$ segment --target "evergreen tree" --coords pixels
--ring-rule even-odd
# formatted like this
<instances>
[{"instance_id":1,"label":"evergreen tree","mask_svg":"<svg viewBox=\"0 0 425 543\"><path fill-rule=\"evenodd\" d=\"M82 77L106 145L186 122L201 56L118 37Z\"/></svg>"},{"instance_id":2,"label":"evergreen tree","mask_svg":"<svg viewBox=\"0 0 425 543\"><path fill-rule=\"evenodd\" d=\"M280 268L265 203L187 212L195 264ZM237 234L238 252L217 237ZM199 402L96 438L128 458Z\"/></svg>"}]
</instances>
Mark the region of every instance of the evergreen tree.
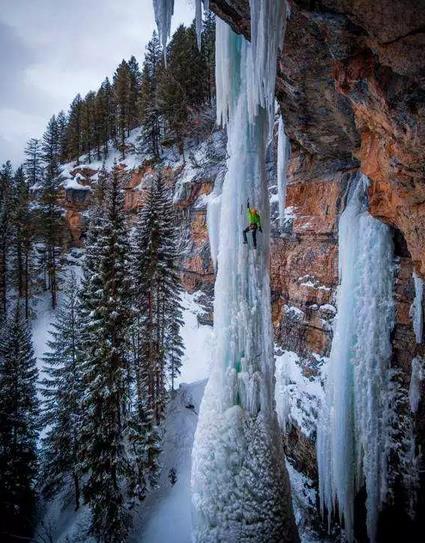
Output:
<instances>
[{"instance_id":1,"label":"evergreen tree","mask_svg":"<svg viewBox=\"0 0 425 543\"><path fill-rule=\"evenodd\" d=\"M83 102L79 93L72 101L68 115L68 121L66 134L67 150L67 156L68 160L76 159L77 165L80 164L79 159L82 153L83 144L82 143L82 116Z\"/></svg>"},{"instance_id":2,"label":"evergreen tree","mask_svg":"<svg viewBox=\"0 0 425 543\"><path fill-rule=\"evenodd\" d=\"M10 229L10 213L12 185L13 169L9 160L0 168L0 322L7 312L7 297L8 293L9 251Z\"/></svg>"},{"instance_id":3,"label":"evergreen tree","mask_svg":"<svg viewBox=\"0 0 425 543\"><path fill-rule=\"evenodd\" d=\"M95 122L95 106L96 94L91 90L86 96L83 102L81 112L81 129L82 151L83 153L87 154L88 161L90 164L92 157L92 150L95 146L95 131L96 127Z\"/></svg>"},{"instance_id":4,"label":"evergreen tree","mask_svg":"<svg viewBox=\"0 0 425 543\"><path fill-rule=\"evenodd\" d=\"M57 116L58 138L58 152L59 162L64 163L67 158L67 146L68 148L67 138L68 124L67 117L64 112L65 111L60 111Z\"/></svg>"},{"instance_id":5,"label":"evergreen tree","mask_svg":"<svg viewBox=\"0 0 425 543\"><path fill-rule=\"evenodd\" d=\"M215 30L216 26L215 21L215 15L212 11L206 10L205 17L203 22L202 45L201 54L207 70L206 91L208 99L211 105L215 94Z\"/></svg>"},{"instance_id":6,"label":"evergreen tree","mask_svg":"<svg viewBox=\"0 0 425 543\"><path fill-rule=\"evenodd\" d=\"M36 360L34 356L29 328L18 305L13 316L3 325L0 337L0 519L0 540L6 542L13 542L19 539L30 538L35 502L34 483L37 467L36 445L38 429L38 404L36 390L37 377Z\"/></svg>"},{"instance_id":7,"label":"evergreen tree","mask_svg":"<svg viewBox=\"0 0 425 543\"><path fill-rule=\"evenodd\" d=\"M42 157L44 168L45 178L56 178L59 174L59 166L60 162L59 149L59 138L58 123L54 114L50 119L42 139Z\"/></svg>"},{"instance_id":8,"label":"evergreen tree","mask_svg":"<svg viewBox=\"0 0 425 543\"><path fill-rule=\"evenodd\" d=\"M160 176L152 183L141 211L134 232L132 252L132 272L133 284L138 286L134 296L135 315L139 332L136 381L141 388L139 392L139 402L147 398L147 406L157 424L161 422L164 416L167 395L166 390L167 369L171 370L173 381L177 374L182 351L182 344L179 329L182 322L181 289L177 267L175 216L167 190Z\"/></svg>"},{"instance_id":9,"label":"evergreen tree","mask_svg":"<svg viewBox=\"0 0 425 543\"><path fill-rule=\"evenodd\" d=\"M44 260L43 264L46 274L47 281L46 288L51 292L51 305L54 309L57 304L57 295L58 291L59 275L61 264L61 253L63 245L64 224L62 214L62 208L60 204L60 193L62 184L62 180L60 176L52 177L48 168L45 174L42 191L40 196L39 215L39 233L44 244Z\"/></svg>"},{"instance_id":10,"label":"evergreen tree","mask_svg":"<svg viewBox=\"0 0 425 543\"><path fill-rule=\"evenodd\" d=\"M159 83L159 101L161 114L165 117L169 128L174 135L182 154L184 150L184 138L190 128L189 118L191 113L201 107L208 98L208 68L203 55L198 49L196 42L196 35L194 25L187 29L182 24L174 34L168 47L167 60L167 67L162 71Z\"/></svg>"},{"instance_id":11,"label":"evergreen tree","mask_svg":"<svg viewBox=\"0 0 425 543\"><path fill-rule=\"evenodd\" d=\"M25 174L28 180L30 187L36 186L40 184L42 179L42 158L41 153L42 153L40 140L35 138L31 138L27 143L25 150L25 158L24 166Z\"/></svg>"},{"instance_id":12,"label":"evergreen tree","mask_svg":"<svg viewBox=\"0 0 425 543\"><path fill-rule=\"evenodd\" d=\"M115 108L115 123L119 146L122 154L122 158L125 158L125 138L128 136L130 128L130 101L132 78L130 70L127 62L123 60L115 72L113 79L113 88Z\"/></svg>"},{"instance_id":13,"label":"evergreen tree","mask_svg":"<svg viewBox=\"0 0 425 543\"><path fill-rule=\"evenodd\" d=\"M13 277L18 297L24 299L24 310L25 318L29 319L30 313L30 309L31 289L34 275L33 254L33 243L35 232L35 214L31 202L31 196L29 182L25 176L23 167L19 167L15 172L13 188L13 202L11 215L12 229Z\"/></svg>"},{"instance_id":14,"label":"evergreen tree","mask_svg":"<svg viewBox=\"0 0 425 543\"><path fill-rule=\"evenodd\" d=\"M106 159L109 149L109 141L116 138L114 104L112 88L109 80L107 77L102 84L96 96L96 108L97 130L98 137L97 148L98 159L100 160L100 152L102 147L103 155Z\"/></svg>"},{"instance_id":15,"label":"evergreen tree","mask_svg":"<svg viewBox=\"0 0 425 543\"><path fill-rule=\"evenodd\" d=\"M47 498L52 498L69 481L73 484L76 511L80 505L79 441L81 417L81 399L82 395L81 366L84 354L82 350L81 337L82 332L79 312L78 291L78 284L75 274L71 273L64 288L63 300L57 312L55 322L52 326L51 338L48 343L49 351L44 356L45 367L44 371L45 377L41 383L44 398L43 419L44 426L48 428L47 434L43 440L43 466L42 475L43 489Z\"/></svg>"},{"instance_id":16,"label":"evergreen tree","mask_svg":"<svg viewBox=\"0 0 425 543\"><path fill-rule=\"evenodd\" d=\"M143 127L141 141L143 147L147 145L150 153L155 157L159 157L160 151L160 138L161 132L158 89L159 77L159 73L162 67L162 53L159 40L155 31L148 45L147 45L141 80L141 89L139 101L140 116Z\"/></svg>"},{"instance_id":17,"label":"evergreen tree","mask_svg":"<svg viewBox=\"0 0 425 543\"><path fill-rule=\"evenodd\" d=\"M139 124L140 121L138 111L138 102L141 90L141 80L142 78L138 62L133 55L128 62L128 66L130 77L129 102L129 113L128 126L129 130L136 128Z\"/></svg>"},{"instance_id":18,"label":"evergreen tree","mask_svg":"<svg viewBox=\"0 0 425 543\"><path fill-rule=\"evenodd\" d=\"M83 370L83 379L85 391L83 399L82 447L81 468L86 475L83 490L85 500L92 512L91 534L100 541L107 543L124 542L129 529L129 519L125 497L125 487L132 479L132 461L128 444L128 415L129 399L128 378L127 331L130 315L128 298L130 286L127 270L128 247L124 215L124 197L120 170L115 166L105 196L103 208L98 209L89 231L81 295L84 330L83 344L85 355Z\"/></svg>"}]
</instances>

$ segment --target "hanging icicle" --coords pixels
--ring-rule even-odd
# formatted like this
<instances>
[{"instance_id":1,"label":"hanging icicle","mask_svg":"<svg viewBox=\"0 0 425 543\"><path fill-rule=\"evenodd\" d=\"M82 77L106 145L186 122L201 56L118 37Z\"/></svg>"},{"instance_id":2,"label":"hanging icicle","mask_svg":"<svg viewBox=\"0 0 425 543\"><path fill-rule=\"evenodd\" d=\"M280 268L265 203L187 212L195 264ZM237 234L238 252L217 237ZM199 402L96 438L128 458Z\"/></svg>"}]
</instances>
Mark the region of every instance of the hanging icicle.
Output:
<instances>
[{"instance_id":1,"label":"hanging icicle","mask_svg":"<svg viewBox=\"0 0 425 543\"><path fill-rule=\"evenodd\" d=\"M326 400L319 423L317 444L320 494L322 513L327 509L328 519L337 506L344 523L347 540L351 542L354 538L354 508L355 496L364 483L366 490L367 530L370 541L375 542L379 511L386 496L386 444L388 429L385 423L387 375L392 351L390 336L394 319L393 284L393 248L390 228L369 215L367 208L367 178L360 176L352 186L347 206L340 219L339 228L339 267L340 283L337 296L337 316L325 390Z\"/></svg>"},{"instance_id":2,"label":"hanging icicle","mask_svg":"<svg viewBox=\"0 0 425 543\"><path fill-rule=\"evenodd\" d=\"M410 314L413 321L413 328L415 333L416 343L419 344L422 342L423 336L424 319L423 296L424 287L423 280L415 274L417 273L413 273L414 284L415 288L415 297L411 309Z\"/></svg>"},{"instance_id":3,"label":"hanging icicle","mask_svg":"<svg viewBox=\"0 0 425 543\"><path fill-rule=\"evenodd\" d=\"M286 194L287 178L287 167L289 146L287 138L284 131L284 124L282 115L279 116L278 131L278 140L277 163L277 175L278 197L279 221L279 225L281 230L283 229L285 221Z\"/></svg>"},{"instance_id":4,"label":"hanging icicle","mask_svg":"<svg viewBox=\"0 0 425 543\"><path fill-rule=\"evenodd\" d=\"M174 11L174 0L153 0L154 10L155 14L155 18L158 30L159 38L162 44L164 55L164 60L166 63L166 48L169 36L170 36L172 18Z\"/></svg>"},{"instance_id":5,"label":"hanging icicle","mask_svg":"<svg viewBox=\"0 0 425 543\"><path fill-rule=\"evenodd\" d=\"M201 50L202 36L202 0L196 0L195 19L196 32L197 40L197 45L199 50Z\"/></svg>"},{"instance_id":6,"label":"hanging icicle","mask_svg":"<svg viewBox=\"0 0 425 543\"><path fill-rule=\"evenodd\" d=\"M420 357L416 357L412 360L411 367L411 377L409 389L409 400L411 411L414 413L416 413L418 409L421 396L421 383L425 378L425 365L424 360Z\"/></svg>"},{"instance_id":7,"label":"hanging icicle","mask_svg":"<svg viewBox=\"0 0 425 543\"><path fill-rule=\"evenodd\" d=\"M192 487L195 518L194 540L198 543L222 541L238 541L262 543L294 542L298 540L290 499L288 478L284 465L280 434L274 406L274 368L269 269L269 203L265 159L270 124L268 105L273 104L276 69L268 71L259 85L261 93L252 88L257 76L252 60L262 55L241 36L237 36L222 20L217 20L216 46L217 98L217 118L228 127L228 154L227 171L220 196L215 194L207 214L213 242L212 253L217 256L217 274L214 304L214 331L216 340L214 362L201 405L192 458ZM277 59L277 46L282 35L280 25L269 27L264 19L272 13L284 13L284 1L262 0L263 8L253 15L252 37L254 42L267 50L268 58ZM261 212L263 230L256 250L242 243L242 233L246 225L247 199ZM268 35L258 35L267 31Z\"/></svg>"}]
</instances>

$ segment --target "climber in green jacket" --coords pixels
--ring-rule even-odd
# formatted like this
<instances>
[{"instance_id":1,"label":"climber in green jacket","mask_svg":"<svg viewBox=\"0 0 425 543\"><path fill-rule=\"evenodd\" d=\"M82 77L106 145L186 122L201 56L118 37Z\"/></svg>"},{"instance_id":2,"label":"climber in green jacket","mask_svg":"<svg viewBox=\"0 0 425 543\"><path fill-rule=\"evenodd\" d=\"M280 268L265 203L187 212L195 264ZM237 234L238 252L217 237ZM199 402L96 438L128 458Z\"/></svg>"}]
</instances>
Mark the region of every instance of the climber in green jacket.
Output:
<instances>
[{"instance_id":1,"label":"climber in green jacket","mask_svg":"<svg viewBox=\"0 0 425 543\"><path fill-rule=\"evenodd\" d=\"M248 243L247 238L247 234L250 230L252 233L252 237L255 250L257 246L257 228L261 233L262 231L260 214L256 208L251 208L248 199L247 204L247 208L248 226L243 232L244 245Z\"/></svg>"}]
</instances>

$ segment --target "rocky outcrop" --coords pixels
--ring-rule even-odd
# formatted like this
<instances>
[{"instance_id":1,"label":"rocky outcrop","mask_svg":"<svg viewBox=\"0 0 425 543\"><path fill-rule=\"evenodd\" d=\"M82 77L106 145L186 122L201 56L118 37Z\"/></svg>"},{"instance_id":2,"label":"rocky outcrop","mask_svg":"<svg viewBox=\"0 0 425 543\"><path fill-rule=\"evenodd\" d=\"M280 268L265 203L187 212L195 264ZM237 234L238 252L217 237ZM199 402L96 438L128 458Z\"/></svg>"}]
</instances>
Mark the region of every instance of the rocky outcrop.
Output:
<instances>
[{"instance_id":1,"label":"rocky outcrop","mask_svg":"<svg viewBox=\"0 0 425 543\"><path fill-rule=\"evenodd\" d=\"M163 160L159 166L165 183L173 195L177 222L180 232L179 238L180 272L183 285L188 292L203 290L208 296L203 304L206 310L205 321L212 322L210 303L213 291L214 275L210 254L206 218L208 196L213 188L216 177L222 174L225 166L225 136L223 130L211 129L212 125L207 115L202 136L197 140L187 142L184 158L174 149L164 150ZM89 215L97 189L100 171L83 165L73 167L69 165L64 167L66 175L62 203L71 246L78 247L82 245ZM158 168L152 161L140 159L129 155L131 162L137 165L130 170L124 162L117 164L124 176L125 206L130 221L134 220L138 210L143 204L147 189ZM111 168L114 161L110 160Z\"/></svg>"},{"instance_id":2,"label":"rocky outcrop","mask_svg":"<svg viewBox=\"0 0 425 543\"><path fill-rule=\"evenodd\" d=\"M371 3L360 0L291 0L289 17L278 71L277 94L285 119L286 131L294 148L299 149L307 157L319 157L320 168L329 172L358 166L372 181L370 189L370 210L372 214L397 228L403 233L417 271L425 276L425 121L425 4L423 0L377 0ZM231 24L235 30L249 36L247 12L249 0L210 0L211 8Z\"/></svg>"},{"instance_id":3,"label":"rocky outcrop","mask_svg":"<svg viewBox=\"0 0 425 543\"><path fill-rule=\"evenodd\" d=\"M416 345L410 312L414 296L412 271L425 276L425 2L421 0L289 0L290 11L278 66L276 93L285 122L285 131L290 140L291 152L288 175L286 224L283 233L275 228L272 243L271 271L273 320L277 341L283 348L297 353L306 379L320 374L320 359L330 352L338 275L337 266L338 251L337 240L338 217L343 208L347 184L359 169L369 177L369 212L393 228L396 257L396 279L395 283L396 321L393 333L393 365L405 397L409 386L412 358L423 354L424 345ZM314 479L314 447L296 425L286 436L286 450L293 464ZM249 39L249 0L210 0L211 9ZM390 512L384 514L387 533L396 528L396 523L406 527L410 522ZM418 447L424 440L425 416L419 412L415 419ZM404 500L400 493L393 500Z\"/></svg>"}]
</instances>

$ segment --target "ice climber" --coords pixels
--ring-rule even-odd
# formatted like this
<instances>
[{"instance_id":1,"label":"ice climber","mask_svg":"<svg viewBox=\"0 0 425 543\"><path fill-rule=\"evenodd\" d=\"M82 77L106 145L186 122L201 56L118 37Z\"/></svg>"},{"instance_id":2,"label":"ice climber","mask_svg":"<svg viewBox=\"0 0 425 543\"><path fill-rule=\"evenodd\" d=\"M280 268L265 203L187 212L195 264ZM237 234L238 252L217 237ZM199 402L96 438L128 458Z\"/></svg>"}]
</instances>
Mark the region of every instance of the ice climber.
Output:
<instances>
[{"instance_id":1,"label":"ice climber","mask_svg":"<svg viewBox=\"0 0 425 543\"><path fill-rule=\"evenodd\" d=\"M247 235L248 231L252 231L252 237L255 250L257 246L257 230L262 231L260 214L256 208L251 208L248 199L247 204L248 227L243 231L244 244L248 243L247 239Z\"/></svg>"}]
</instances>

